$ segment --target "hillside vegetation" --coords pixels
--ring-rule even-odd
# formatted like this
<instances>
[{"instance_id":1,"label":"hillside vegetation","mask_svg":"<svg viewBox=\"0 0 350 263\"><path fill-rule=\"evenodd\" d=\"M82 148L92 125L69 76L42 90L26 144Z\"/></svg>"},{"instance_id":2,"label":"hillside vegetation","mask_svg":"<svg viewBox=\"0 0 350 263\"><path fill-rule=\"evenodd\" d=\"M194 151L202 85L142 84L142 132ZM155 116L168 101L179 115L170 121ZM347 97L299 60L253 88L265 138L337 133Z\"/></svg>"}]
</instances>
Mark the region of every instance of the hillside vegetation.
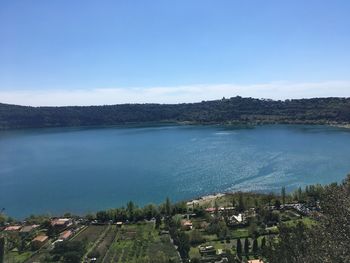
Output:
<instances>
[{"instance_id":1,"label":"hillside vegetation","mask_svg":"<svg viewBox=\"0 0 350 263\"><path fill-rule=\"evenodd\" d=\"M260 259L265 263L330 263L337 262L346 263L350 262L350 174L341 184L334 183L327 185L310 185L289 193L282 187L281 194L245 193L239 192L208 196L187 202L172 203L168 197L161 205L149 204L141 208L131 201L124 206L101 211L83 216L79 216L66 213L63 218L53 218L48 215L32 215L21 222L0 213L0 262L11 263L57 262L74 263L88 262L105 263L212 263L216 262L243 263L255 259ZM37 237L45 237L44 242L38 243Z\"/></svg>"},{"instance_id":2,"label":"hillside vegetation","mask_svg":"<svg viewBox=\"0 0 350 263\"><path fill-rule=\"evenodd\" d=\"M350 123L350 98L321 98L278 101L237 97L233 98L196 103L176 104L127 104L103 106L80 106L58 107L32 107L4 104L0 104L0 129L47 127L84 126L115 125L131 123L164 122L183 122L207 124L213 123L244 124L277 123L340 124Z\"/></svg>"}]
</instances>

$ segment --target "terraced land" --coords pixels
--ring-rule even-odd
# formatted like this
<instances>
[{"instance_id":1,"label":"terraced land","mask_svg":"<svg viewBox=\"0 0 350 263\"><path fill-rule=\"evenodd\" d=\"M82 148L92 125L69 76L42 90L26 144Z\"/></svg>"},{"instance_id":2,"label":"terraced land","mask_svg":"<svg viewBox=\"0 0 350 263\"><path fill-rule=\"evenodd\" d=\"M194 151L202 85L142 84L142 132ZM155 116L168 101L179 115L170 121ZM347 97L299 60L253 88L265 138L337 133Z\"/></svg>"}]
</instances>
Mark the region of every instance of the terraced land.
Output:
<instances>
[{"instance_id":1,"label":"terraced land","mask_svg":"<svg viewBox=\"0 0 350 263\"><path fill-rule=\"evenodd\" d=\"M133 263L137 262L148 263L168 262L170 258L174 262L181 262L179 255L174 246L171 242L168 234L162 235L155 229L153 223L137 223L139 224L123 225L120 229L115 225L91 225L84 228L78 233L68 242L75 241L79 241L85 243L85 253L82 262L89 262L91 258L96 258L96 263ZM31 257L24 262L28 263L41 262L46 262L50 256L51 246L48 244ZM18 262L14 260L13 262Z\"/></svg>"},{"instance_id":2,"label":"terraced land","mask_svg":"<svg viewBox=\"0 0 350 263\"><path fill-rule=\"evenodd\" d=\"M103 261L108 250L114 241L117 236L118 229L117 228L115 225L111 225L107 230L102 238L99 239L99 240L92 250L91 250L90 254L92 255L96 255L97 259L96 263L102 262L104 262Z\"/></svg>"},{"instance_id":3,"label":"terraced land","mask_svg":"<svg viewBox=\"0 0 350 263\"><path fill-rule=\"evenodd\" d=\"M164 260L171 258L175 262L181 262L177 253L177 252L172 244L168 235L159 235L157 231L154 229L154 225L149 223L142 223L144 224L126 225L121 229L119 229L117 235L114 240L102 261L104 263L121 262L125 263L132 262L154 262L155 258Z\"/></svg>"},{"instance_id":4,"label":"terraced land","mask_svg":"<svg viewBox=\"0 0 350 263\"><path fill-rule=\"evenodd\" d=\"M107 228L109 226L105 225L91 225L86 228L86 229L79 233L74 237L73 236L72 241L83 241L88 243L95 242L99 237Z\"/></svg>"}]
</instances>

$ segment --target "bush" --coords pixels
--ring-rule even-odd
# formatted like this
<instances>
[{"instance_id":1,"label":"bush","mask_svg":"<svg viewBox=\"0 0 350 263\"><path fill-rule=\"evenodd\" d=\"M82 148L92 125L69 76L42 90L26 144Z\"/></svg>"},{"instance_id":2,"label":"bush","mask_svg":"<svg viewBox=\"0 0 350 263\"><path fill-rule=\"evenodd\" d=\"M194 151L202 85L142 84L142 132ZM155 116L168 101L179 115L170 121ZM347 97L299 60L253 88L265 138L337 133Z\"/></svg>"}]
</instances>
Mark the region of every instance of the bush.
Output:
<instances>
[{"instance_id":1,"label":"bush","mask_svg":"<svg viewBox=\"0 0 350 263\"><path fill-rule=\"evenodd\" d=\"M90 258L99 258L100 256L100 255L99 251L95 251L95 250L91 252L88 254L89 259Z\"/></svg>"},{"instance_id":2,"label":"bush","mask_svg":"<svg viewBox=\"0 0 350 263\"><path fill-rule=\"evenodd\" d=\"M189 236L190 242L191 245L195 245L203 243L206 241L202 234L199 230L196 229L192 231Z\"/></svg>"}]
</instances>

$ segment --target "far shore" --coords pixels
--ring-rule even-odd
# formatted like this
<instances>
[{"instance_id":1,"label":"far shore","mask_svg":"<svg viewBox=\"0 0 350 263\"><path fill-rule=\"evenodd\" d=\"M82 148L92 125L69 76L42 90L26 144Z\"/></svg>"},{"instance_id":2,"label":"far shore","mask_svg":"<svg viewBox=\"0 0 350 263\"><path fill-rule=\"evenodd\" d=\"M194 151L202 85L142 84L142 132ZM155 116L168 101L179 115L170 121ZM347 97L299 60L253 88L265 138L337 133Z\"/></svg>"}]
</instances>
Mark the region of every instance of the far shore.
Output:
<instances>
[{"instance_id":1,"label":"far shore","mask_svg":"<svg viewBox=\"0 0 350 263\"><path fill-rule=\"evenodd\" d=\"M349 123L347 124L331 124L331 126L341 128L350 129L350 124Z\"/></svg>"}]
</instances>

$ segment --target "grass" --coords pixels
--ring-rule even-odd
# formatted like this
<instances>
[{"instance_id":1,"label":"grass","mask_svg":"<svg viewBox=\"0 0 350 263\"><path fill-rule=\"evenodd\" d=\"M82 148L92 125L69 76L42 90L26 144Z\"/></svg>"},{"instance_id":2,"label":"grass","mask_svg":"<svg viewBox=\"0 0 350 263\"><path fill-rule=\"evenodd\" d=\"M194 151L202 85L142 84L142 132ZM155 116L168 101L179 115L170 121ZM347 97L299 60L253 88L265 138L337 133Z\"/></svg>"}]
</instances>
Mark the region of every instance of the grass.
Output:
<instances>
[{"instance_id":1,"label":"grass","mask_svg":"<svg viewBox=\"0 0 350 263\"><path fill-rule=\"evenodd\" d=\"M249 233L247 228L237 228L239 229L234 229L232 232L232 238L236 239L239 238L244 238L249 236Z\"/></svg>"},{"instance_id":2,"label":"grass","mask_svg":"<svg viewBox=\"0 0 350 263\"><path fill-rule=\"evenodd\" d=\"M200 255L198 247L191 247L189 253L190 258L201 258L201 255Z\"/></svg>"},{"instance_id":3,"label":"grass","mask_svg":"<svg viewBox=\"0 0 350 263\"><path fill-rule=\"evenodd\" d=\"M6 254L6 258L7 258L6 262L16 263L20 263L24 262L31 257L32 253L33 252L27 251L22 253L14 252L10 252Z\"/></svg>"},{"instance_id":4,"label":"grass","mask_svg":"<svg viewBox=\"0 0 350 263\"><path fill-rule=\"evenodd\" d=\"M311 227L318 223L314 220L308 217L305 217L301 219L292 220L284 222L284 224L290 227L295 226L300 222L301 222L307 226L310 227Z\"/></svg>"},{"instance_id":5,"label":"grass","mask_svg":"<svg viewBox=\"0 0 350 263\"><path fill-rule=\"evenodd\" d=\"M217 235L215 234L210 235L208 234L204 234L203 237L204 237L206 241L214 241L218 239Z\"/></svg>"}]
</instances>

